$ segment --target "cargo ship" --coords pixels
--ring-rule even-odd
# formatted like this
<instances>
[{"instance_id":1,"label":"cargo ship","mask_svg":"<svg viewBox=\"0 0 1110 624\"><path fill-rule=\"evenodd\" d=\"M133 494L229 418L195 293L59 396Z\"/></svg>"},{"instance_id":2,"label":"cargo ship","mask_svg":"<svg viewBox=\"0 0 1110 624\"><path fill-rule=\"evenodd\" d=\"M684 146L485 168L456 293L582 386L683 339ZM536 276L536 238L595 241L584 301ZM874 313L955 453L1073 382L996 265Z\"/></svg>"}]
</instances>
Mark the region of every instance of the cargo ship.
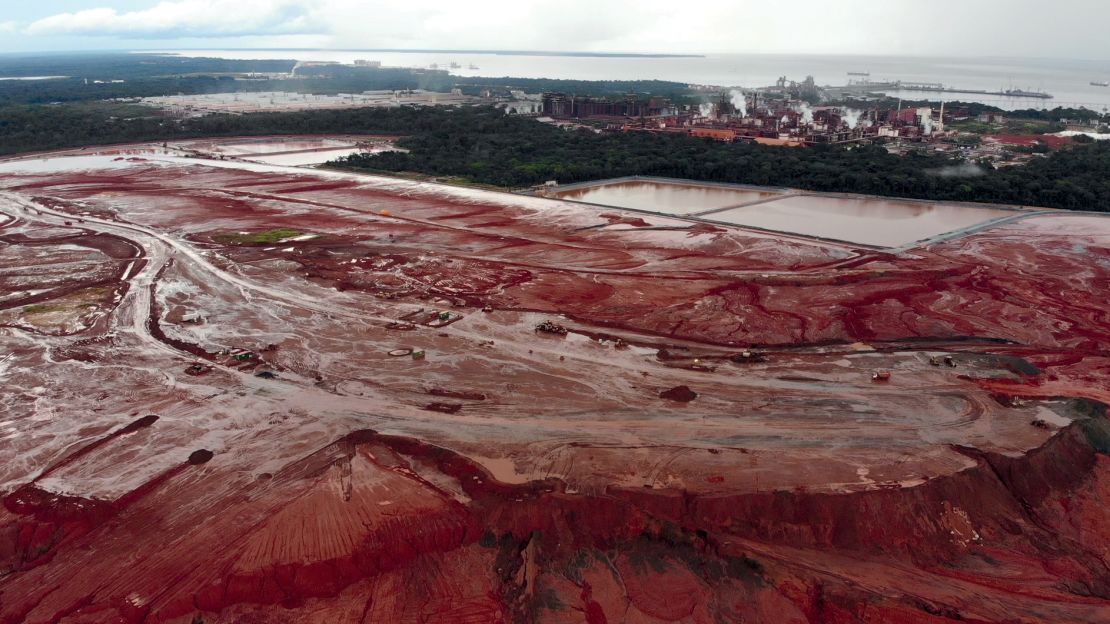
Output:
<instances>
[{"instance_id":1,"label":"cargo ship","mask_svg":"<svg viewBox=\"0 0 1110 624\"><path fill-rule=\"evenodd\" d=\"M1091 86L1106 87L1110 87L1110 82L1104 81L1091 81L1090 84Z\"/></svg>"}]
</instances>

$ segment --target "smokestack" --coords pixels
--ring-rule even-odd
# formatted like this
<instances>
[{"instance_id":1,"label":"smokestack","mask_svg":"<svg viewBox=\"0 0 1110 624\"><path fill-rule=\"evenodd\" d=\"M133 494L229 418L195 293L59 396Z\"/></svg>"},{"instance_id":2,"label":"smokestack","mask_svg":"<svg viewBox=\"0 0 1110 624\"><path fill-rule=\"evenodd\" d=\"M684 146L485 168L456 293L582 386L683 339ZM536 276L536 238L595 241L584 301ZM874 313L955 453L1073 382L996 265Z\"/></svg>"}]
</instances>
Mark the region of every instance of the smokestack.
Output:
<instances>
[{"instance_id":1,"label":"smokestack","mask_svg":"<svg viewBox=\"0 0 1110 624\"><path fill-rule=\"evenodd\" d=\"M942 100L940 110L940 115L938 127L938 131L943 132L944 130L944 116L945 102Z\"/></svg>"}]
</instances>

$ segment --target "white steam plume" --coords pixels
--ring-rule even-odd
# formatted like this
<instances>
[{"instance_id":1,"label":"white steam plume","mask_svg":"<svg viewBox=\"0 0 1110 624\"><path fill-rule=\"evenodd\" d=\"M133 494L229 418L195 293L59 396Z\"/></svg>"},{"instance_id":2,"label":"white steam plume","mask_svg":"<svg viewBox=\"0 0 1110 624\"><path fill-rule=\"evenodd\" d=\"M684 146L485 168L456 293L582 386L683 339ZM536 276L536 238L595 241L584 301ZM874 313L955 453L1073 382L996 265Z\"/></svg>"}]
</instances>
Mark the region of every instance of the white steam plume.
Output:
<instances>
[{"instance_id":1,"label":"white steam plume","mask_svg":"<svg viewBox=\"0 0 1110 624\"><path fill-rule=\"evenodd\" d=\"M745 96L743 92L737 89L730 90L731 102L740 117L747 117L747 104Z\"/></svg>"},{"instance_id":2,"label":"white steam plume","mask_svg":"<svg viewBox=\"0 0 1110 624\"><path fill-rule=\"evenodd\" d=\"M701 103L699 106L699 113L701 117L705 117L707 118L711 116L713 107L711 103Z\"/></svg>"},{"instance_id":3,"label":"white steam plume","mask_svg":"<svg viewBox=\"0 0 1110 624\"><path fill-rule=\"evenodd\" d=\"M814 118L813 111L809 104L805 102L799 102L794 109L802 115L802 119L805 124L811 124Z\"/></svg>"},{"instance_id":4,"label":"white steam plume","mask_svg":"<svg viewBox=\"0 0 1110 624\"><path fill-rule=\"evenodd\" d=\"M840 112L842 118L847 124L850 129L855 129L859 124L862 111L849 108L842 108Z\"/></svg>"}]
</instances>

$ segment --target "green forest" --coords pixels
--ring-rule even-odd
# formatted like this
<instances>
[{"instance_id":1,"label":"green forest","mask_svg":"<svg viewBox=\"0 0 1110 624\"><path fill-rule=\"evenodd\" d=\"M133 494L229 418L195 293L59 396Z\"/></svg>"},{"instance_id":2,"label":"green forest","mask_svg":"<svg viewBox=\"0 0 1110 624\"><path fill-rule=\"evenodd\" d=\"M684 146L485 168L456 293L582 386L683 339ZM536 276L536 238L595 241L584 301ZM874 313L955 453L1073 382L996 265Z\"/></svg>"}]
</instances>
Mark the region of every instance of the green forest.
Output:
<instances>
[{"instance_id":1,"label":"green forest","mask_svg":"<svg viewBox=\"0 0 1110 624\"><path fill-rule=\"evenodd\" d=\"M475 115L470 109L459 111L442 108L417 109L408 107L393 109L375 108L305 111L281 113L255 113L243 115L212 115L182 119L162 116L157 109L140 105L96 102L52 105L23 105L0 107L0 155L64 148L144 141L163 141L197 137L215 137L244 135L341 133L406 135L430 133L456 116ZM489 109L488 116L504 116L502 112Z\"/></svg>"},{"instance_id":2,"label":"green forest","mask_svg":"<svg viewBox=\"0 0 1110 624\"><path fill-rule=\"evenodd\" d=\"M647 133L597 133L587 130L566 130L518 117L505 116L487 109L470 109L446 115L430 130L411 134L399 143L410 151L354 156L339 164L347 168L388 172L412 172L463 178L472 182L508 187L535 185L550 180L566 183L633 175L673 177L707 181L793 187L811 190L947 200L1021 204L1070 209L1110 211L1110 145L1100 143L1081 145L1040 158L1025 166L1000 169L957 167L961 163L947 156L927 154L891 155L882 146L789 148L722 142L679 135L658 135Z\"/></svg>"}]
</instances>

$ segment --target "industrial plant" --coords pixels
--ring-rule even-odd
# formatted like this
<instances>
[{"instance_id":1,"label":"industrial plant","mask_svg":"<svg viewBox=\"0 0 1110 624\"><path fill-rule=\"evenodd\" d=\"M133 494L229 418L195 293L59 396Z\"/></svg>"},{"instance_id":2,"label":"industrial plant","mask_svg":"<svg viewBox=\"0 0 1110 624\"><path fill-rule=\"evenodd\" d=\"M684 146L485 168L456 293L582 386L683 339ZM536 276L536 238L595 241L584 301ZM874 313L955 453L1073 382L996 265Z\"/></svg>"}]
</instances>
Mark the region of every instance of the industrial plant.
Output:
<instances>
[{"instance_id":1,"label":"industrial plant","mask_svg":"<svg viewBox=\"0 0 1110 624\"><path fill-rule=\"evenodd\" d=\"M944 136L945 119L967 117L967 108L945 111L943 103L938 110L931 107L909 107L886 111L875 108L859 110L841 106L814 106L787 93L758 90L747 92L733 89L721 91L716 99L697 106L676 106L664 98L637 99L633 93L620 100L568 96L562 93L544 93L542 113L553 119L584 119L609 122L608 130L680 133L726 141L744 141L775 145L794 145L873 143L900 138L919 140Z\"/></svg>"},{"instance_id":2,"label":"industrial plant","mask_svg":"<svg viewBox=\"0 0 1110 624\"><path fill-rule=\"evenodd\" d=\"M655 134L679 134L722 141L791 147L826 145L884 145L892 154L914 151L945 152L970 160L990 161L995 167L1022 164L1042 153L1072 143L1069 136L1046 134L1015 134L1006 132L1007 116L997 112L974 113L966 103L925 105L859 94L830 101L829 87L817 87L811 77L799 83L782 77L772 86L755 89L732 88L704 85L689 85L689 91L702 97L700 104L678 104L666 98L628 94L619 98L602 98L545 92L535 110L517 110L562 127L578 127L600 132L647 132ZM996 132L969 133L963 130L969 122L996 128ZM1083 132L1092 131L1089 123L1075 123L1062 119L1068 130Z\"/></svg>"}]
</instances>

